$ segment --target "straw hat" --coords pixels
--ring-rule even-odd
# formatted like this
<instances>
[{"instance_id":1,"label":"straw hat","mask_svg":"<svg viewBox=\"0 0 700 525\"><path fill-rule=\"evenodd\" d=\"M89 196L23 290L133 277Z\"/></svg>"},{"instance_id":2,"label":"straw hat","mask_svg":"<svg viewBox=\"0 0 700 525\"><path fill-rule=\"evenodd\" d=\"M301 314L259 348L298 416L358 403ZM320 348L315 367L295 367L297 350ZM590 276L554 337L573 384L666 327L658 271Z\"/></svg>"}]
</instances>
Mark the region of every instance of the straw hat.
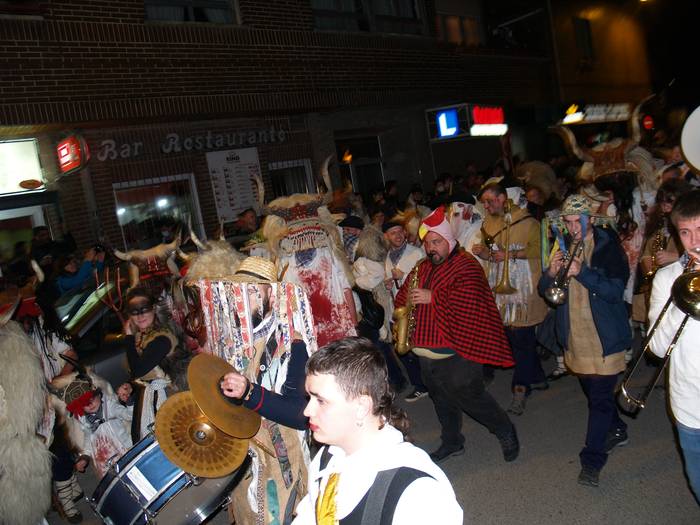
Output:
<instances>
[{"instance_id":1,"label":"straw hat","mask_svg":"<svg viewBox=\"0 0 700 525\"><path fill-rule=\"evenodd\" d=\"M267 259L256 256L249 256L241 263L238 269L232 277L230 281L244 283L273 283L278 282L277 269L276 264Z\"/></svg>"},{"instance_id":2,"label":"straw hat","mask_svg":"<svg viewBox=\"0 0 700 525\"><path fill-rule=\"evenodd\" d=\"M587 215L591 217L603 217L596 212L598 205L586 196L581 194L570 194L565 200L561 207L558 216L577 215Z\"/></svg>"}]
</instances>

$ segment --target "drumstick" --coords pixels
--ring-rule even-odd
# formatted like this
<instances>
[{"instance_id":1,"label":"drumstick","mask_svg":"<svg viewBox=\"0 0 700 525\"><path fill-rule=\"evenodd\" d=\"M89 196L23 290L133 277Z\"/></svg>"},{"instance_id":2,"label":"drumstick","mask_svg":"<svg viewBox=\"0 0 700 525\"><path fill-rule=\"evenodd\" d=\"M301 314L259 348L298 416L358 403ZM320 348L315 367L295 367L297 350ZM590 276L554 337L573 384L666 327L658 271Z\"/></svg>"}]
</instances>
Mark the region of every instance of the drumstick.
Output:
<instances>
[{"instance_id":1,"label":"drumstick","mask_svg":"<svg viewBox=\"0 0 700 525\"><path fill-rule=\"evenodd\" d=\"M254 438L251 438L251 441L264 452L270 456L274 458L277 457L275 456L277 455L264 445L258 440Z\"/></svg>"}]
</instances>

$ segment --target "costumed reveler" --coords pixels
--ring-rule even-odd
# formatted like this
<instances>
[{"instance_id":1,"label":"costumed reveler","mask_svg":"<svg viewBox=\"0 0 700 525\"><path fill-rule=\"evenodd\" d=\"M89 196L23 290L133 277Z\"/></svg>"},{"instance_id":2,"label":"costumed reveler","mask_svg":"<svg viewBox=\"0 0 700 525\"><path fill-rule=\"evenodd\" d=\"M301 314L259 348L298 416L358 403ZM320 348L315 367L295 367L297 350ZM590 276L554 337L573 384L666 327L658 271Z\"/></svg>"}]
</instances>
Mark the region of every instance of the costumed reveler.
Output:
<instances>
[{"instance_id":1,"label":"costumed reveler","mask_svg":"<svg viewBox=\"0 0 700 525\"><path fill-rule=\"evenodd\" d=\"M259 413L263 417L261 427L250 443L251 466L249 472L233 491L229 511L237 524L290 524L295 504L306 494L306 479L309 454L305 439L306 419L302 412L306 401L304 390L304 368L309 354L318 349L310 302L301 287L289 282L278 282L276 265L263 258L252 256L243 261L235 274L228 280L213 280L201 279L196 282L201 303L202 322L206 329L206 350L224 359L238 371L224 375L221 387L224 394L236 400L243 400L244 406Z\"/></svg>"},{"instance_id":2,"label":"costumed reveler","mask_svg":"<svg viewBox=\"0 0 700 525\"><path fill-rule=\"evenodd\" d=\"M536 328L544 319L547 313L547 306L537 292L537 283L541 274L540 249L540 224L524 209L510 202L506 190L500 183L492 182L482 188L480 199L487 213L482 226L483 233L482 244L473 247L472 252L487 263L486 272L504 323L515 361L515 369L512 383L513 399L509 411L517 415L524 413L526 399L534 388L546 388L546 380L536 349ZM509 283L513 290L501 294L497 286L505 276L509 276Z\"/></svg>"},{"instance_id":3,"label":"costumed reveler","mask_svg":"<svg viewBox=\"0 0 700 525\"><path fill-rule=\"evenodd\" d=\"M46 384L36 347L18 324L10 320L19 301L18 297L8 294L0 298L0 346L3 363L0 372L0 522L9 525L32 525L41 523L51 504L51 458L47 445L37 433L37 427L40 423L44 413L46 397Z\"/></svg>"},{"instance_id":4,"label":"costumed reveler","mask_svg":"<svg viewBox=\"0 0 700 525\"><path fill-rule=\"evenodd\" d=\"M315 325L318 331L318 345L322 346L333 340L356 334L355 328L357 321L354 301L352 293L353 277L335 221L324 204L331 199L330 190L327 195L317 194L295 194L291 196L277 198L264 207L264 211L267 215L263 227L263 233L268 243L270 255L280 268L286 268L285 279L301 286L305 291L313 308ZM327 159L322 170L326 186L331 188L327 172ZM259 195L260 202L265 196Z\"/></svg>"}]
</instances>

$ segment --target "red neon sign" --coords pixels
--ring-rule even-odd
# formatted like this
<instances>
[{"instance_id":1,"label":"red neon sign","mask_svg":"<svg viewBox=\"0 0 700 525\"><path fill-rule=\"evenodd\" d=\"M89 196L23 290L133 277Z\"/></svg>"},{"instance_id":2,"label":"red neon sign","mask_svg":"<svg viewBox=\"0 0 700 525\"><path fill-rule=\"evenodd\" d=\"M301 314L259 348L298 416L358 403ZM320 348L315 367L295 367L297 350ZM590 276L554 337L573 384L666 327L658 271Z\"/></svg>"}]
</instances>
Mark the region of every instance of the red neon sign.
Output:
<instances>
[{"instance_id":1,"label":"red neon sign","mask_svg":"<svg viewBox=\"0 0 700 525\"><path fill-rule=\"evenodd\" d=\"M650 130L654 128L654 122L653 118L649 115L645 115L642 120L643 126L645 130Z\"/></svg>"},{"instance_id":2,"label":"red neon sign","mask_svg":"<svg viewBox=\"0 0 700 525\"><path fill-rule=\"evenodd\" d=\"M505 122L503 107L494 107L472 106L472 120L473 124L478 125L504 124Z\"/></svg>"},{"instance_id":3,"label":"red neon sign","mask_svg":"<svg viewBox=\"0 0 700 525\"><path fill-rule=\"evenodd\" d=\"M80 169L86 164L89 157L89 152L87 146L83 140L76 135L72 135L59 142L56 149L59 163L60 170L64 174Z\"/></svg>"}]
</instances>

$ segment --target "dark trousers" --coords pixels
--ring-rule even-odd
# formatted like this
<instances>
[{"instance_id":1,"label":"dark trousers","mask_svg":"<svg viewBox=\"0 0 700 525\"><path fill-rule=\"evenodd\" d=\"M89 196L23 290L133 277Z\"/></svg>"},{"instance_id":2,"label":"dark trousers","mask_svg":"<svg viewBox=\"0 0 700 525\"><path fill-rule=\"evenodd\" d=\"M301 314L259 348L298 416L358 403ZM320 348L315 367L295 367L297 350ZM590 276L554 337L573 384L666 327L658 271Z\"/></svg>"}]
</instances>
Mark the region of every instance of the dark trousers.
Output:
<instances>
[{"instance_id":1,"label":"dark trousers","mask_svg":"<svg viewBox=\"0 0 700 525\"><path fill-rule=\"evenodd\" d=\"M398 363L398 360L394 350L393 346L383 341L377 340L374 344L383 352L387 366L389 382L396 388L404 386L406 380L402 371Z\"/></svg>"},{"instance_id":2,"label":"dark trousers","mask_svg":"<svg viewBox=\"0 0 700 525\"><path fill-rule=\"evenodd\" d=\"M400 360L406 370L410 382L417 391L426 392L427 388L423 382L422 378L420 362L419 358L413 352L409 352L401 356L400 355Z\"/></svg>"},{"instance_id":3,"label":"dark trousers","mask_svg":"<svg viewBox=\"0 0 700 525\"><path fill-rule=\"evenodd\" d=\"M512 386L524 386L528 394L530 393L530 385L536 383L543 383L546 379L536 348L537 343L536 332L536 326L530 326L528 327L506 327L506 334L510 343L515 363L515 367L512 382Z\"/></svg>"},{"instance_id":4,"label":"dark trousers","mask_svg":"<svg viewBox=\"0 0 700 525\"><path fill-rule=\"evenodd\" d=\"M465 442L461 431L463 412L485 426L493 433L500 437L507 434L512 430L512 423L505 412L490 394L485 391L484 386L482 365L456 355L447 359L433 360L421 357L420 362L423 381L426 386L434 405L441 427L441 438L444 445L450 447L459 447Z\"/></svg>"},{"instance_id":5,"label":"dark trousers","mask_svg":"<svg viewBox=\"0 0 700 525\"><path fill-rule=\"evenodd\" d=\"M608 433L618 429L626 431L627 425L620 417L617 409L614 392L617 381L617 375L599 376L580 376L579 381L588 400L588 425L585 445L579 454L581 466L590 466L600 471L607 461L606 444Z\"/></svg>"}]
</instances>

